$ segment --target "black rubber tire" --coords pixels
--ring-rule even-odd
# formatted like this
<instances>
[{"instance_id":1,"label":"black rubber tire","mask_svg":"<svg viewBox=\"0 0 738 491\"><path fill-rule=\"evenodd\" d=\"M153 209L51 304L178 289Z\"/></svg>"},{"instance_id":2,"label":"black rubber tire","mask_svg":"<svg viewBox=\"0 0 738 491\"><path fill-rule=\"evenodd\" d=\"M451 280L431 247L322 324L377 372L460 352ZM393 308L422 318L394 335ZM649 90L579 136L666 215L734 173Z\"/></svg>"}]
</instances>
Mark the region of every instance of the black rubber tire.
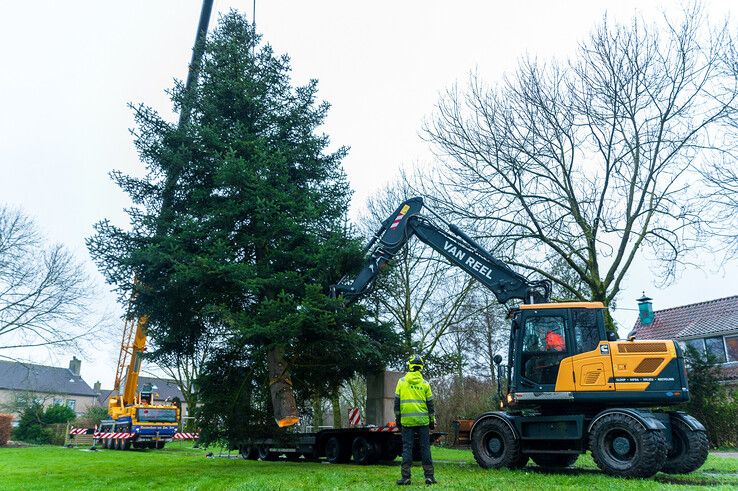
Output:
<instances>
[{"instance_id":1,"label":"black rubber tire","mask_svg":"<svg viewBox=\"0 0 738 491\"><path fill-rule=\"evenodd\" d=\"M683 421L671 418L672 434L672 447L667 454L666 462L662 468L662 472L673 474L684 474L692 472L702 466L707 458L708 454L708 438L706 433L702 431L692 431Z\"/></svg>"},{"instance_id":2,"label":"black rubber tire","mask_svg":"<svg viewBox=\"0 0 738 491\"><path fill-rule=\"evenodd\" d=\"M249 445L240 447L240 453L243 459L248 460L258 460L258 452L256 447Z\"/></svg>"},{"instance_id":3,"label":"black rubber tire","mask_svg":"<svg viewBox=\"0 0 738 491\"><path fill-rule=\"evenodd\" d=\"M125 439L123 442L123 450L130 450L131 446L131 440L129 439Z\"/></svg>"},{"instance_id":4,"label":"black rubber tire","mask_svg":"<svg viewBox=\"0 0 738 491\"><path fill-rule=\"evenodd\" d=\"M265 461L274 461L278 460L279 456L276 452L269 451L269 445L260 445L258 448L258 456L260 460Z\"/></svg>"},{"instance_id":5,"label":"black rubber tire","mask_svg":"<svg viewBox=\"0 0 738 491\"><path fill-rule=\"evenodd\" d=\"M644 478L653 476L662 468L666 459L667 445L663 434L659 431L649 431L634 417L622 414L607 414L598 420L592 428L589 437L589 443L594 461L602 471L611 476L630 478Z\"/></svg>"},{"instance_id":6,"label":"black rubber tire","mask_svg":"<svg viewBox=\"0 0 738 491\"><path fill-rule=\"evenodd\" d=\"M105 448L108 449L114 449L114 440L111 438L106 438L105 441Z\"/></svg>"},{"instance_id":7,"label":"black rubber tire","mask_svg":"<svg viewBox=\"0 0 738 491\"><path fill-rule=\"evenodd\" d=\"M286 460L292 462L296 462L300 460L301 454L302 453L296 452L285 452L285 454Z\"/></svg>"},{"instance_id":8,"label":"black rubber tire","mask_svg":"<svg viewBox=\"0 0 738 491\"><path fill-rule=\"evenodd\" d=\"M531 456L534 463L545 470L554 470L567 468L573 466L579 456L578 454L536 454Z\"/></svg>"},{"instance_id":9,"label":"black rubber tire","mask_svg":"<svg viewBox=\"0 0 738 491\"><path fill-rule=\"evenodd\" d=\"M155 449L162 450L160 449L164 449L165 445L166 442L158 441L160 442L155 442Z\"/></svg>"},{"instance_id":10,"label":"black rubber tire","mask_svg":"<svg viewBox=\"0 0 738 491\"><path fill-rule=\"evenodd\" d=\"M354 439L352 445L352 455L354 462L359 465L369 465L375 463L379 459L380 451L376 443L364 437L360 436Z\"/></svg>"},{"instance_id":11,"label":"black rubber tire","mask_svg":"<svg viewBox=\"0 0 738 491\"><path fill-rule=\"evenodd\" d=\"M348 462L351 457L351 450L347 442L334 436L326 440L325 449L325 453L327 461L335 464Z\"/></svg>"},{"instance_id":12,"label":"black rubber tire","mask_svg":"<svg viewBox=\"0 0 738 491\"><path fill-rule=\"evenodd\" d=\"M521 454L517 460L508 468L513 469L520 469L525 468L529 460L529 456L524 454Z\"/></svg>"},{"instance_id":13,"label":"black rubber tire","mask_svg":"<svg viewBox=\"0 0 738 491\"><path fill-rule=\"evenodd\" d=\"M497 418L489 418L476 424L471 439L471 447L475 460L482 468L489 469L509 468L513 469L523 467L527 462L527 457L523 460L520 450L520 444L515 434L507 423Z\"/></svg>"}]
</instances>

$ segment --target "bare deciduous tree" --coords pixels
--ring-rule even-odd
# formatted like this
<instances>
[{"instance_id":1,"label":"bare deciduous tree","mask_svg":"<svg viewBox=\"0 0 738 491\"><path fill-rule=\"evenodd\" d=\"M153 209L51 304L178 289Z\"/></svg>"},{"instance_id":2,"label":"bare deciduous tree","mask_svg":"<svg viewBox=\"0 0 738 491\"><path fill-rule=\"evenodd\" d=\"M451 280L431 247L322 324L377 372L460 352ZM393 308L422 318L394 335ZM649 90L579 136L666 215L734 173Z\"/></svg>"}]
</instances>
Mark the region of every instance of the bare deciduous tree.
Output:
<instances>
[{"instance_id":1,"label":"bare deciduous tree","mask_svg":"<svg viewBox=\"0 0 738 491\"><path fill-rule=\"evenodd\" d=\"M498 88L489 88L474 74L466 91L454 87L440 100L435 116L424 129L444 164L435 177L440 183L429 196L448 213L472 223L481 235L499 243L511 264L538 276L549 278L568 297L612 303L638 253L658 260L660 279L669 281L690 250L697 246L705 215L690 185L695 176L692 163L719 149L710 134L730 113L738 92L730 64L731 39L725 26L710 30L697 7L691 7L680 22L649 25L635 18L630 25L611 25L606 18L580 47L577 56L565 62L541 63L528 59ZM547 265L564 263L563 275Z\"/></svg>"},{"instance_id":2,"label":"bare deciduous tree","mask_svg":"<svg viewBox=\"0 0 738 491\"><path fill-rule=\"evenodd\" d=\"M702 173L704 179L707 184L707 191L704 196L705 201L714 205L714 219L712 223L711 232L723 240L728 258L738 256L738 159L735 152L726 152L725 156L719 162L706 168ZM734 123L733 130L738 129L738 123Z\"/></svg>"},{"instance_id":3,"label":"bare deciduous tree","mask_svg":"<svg viewBox=\"0 0 738 491\"><path fill-rule=\"evenodd\" d=\"M49 347L65 346L78 340L94 331L97 326L91 324L89 312L93 288L81 264L61 244L47 245L32 221L20 211L0 205L0 357L3 350L44 346Z\"/></svg>"},{"instance_id":4,"label":"bare deciduous tree","mask_svg":"<svg viewBox=\"0 0 738 491\"><path fill-rule=\"evenodd\" d=\"M214 327L205 330L195 343L190 344L187 351L168 351L164 353L159 353L155 360L156 365L168 376L173 379L182 393L188 410L187 417L193 417L199 401L197 387L197 380L210 356L218 345L224 339L223 334ZM194 420L187 419L186 426L187 430L194 430Z\"/></svg>"},{"instance_id":5,"label":"bare deciduous tree","mask_svg":"<svg viewBox=\"0 0 738 491\"><path fill-rule=\"evenodd\" d=\"M464 319L461 308L473 284L473 280L451 265L441 256L418 240L411 240L393 259L390 269L376 281L373 291L368 300L383 319L392 322L401 334L405 351L409 353L416 352L433 357L433 369L437 373L453 368L454 361L441 357L440 340ZM413 192L404 175L397 185L392 186L369 201L368 206L368 215L363 221L367 236Z\"/></svg>"}]
</instances>

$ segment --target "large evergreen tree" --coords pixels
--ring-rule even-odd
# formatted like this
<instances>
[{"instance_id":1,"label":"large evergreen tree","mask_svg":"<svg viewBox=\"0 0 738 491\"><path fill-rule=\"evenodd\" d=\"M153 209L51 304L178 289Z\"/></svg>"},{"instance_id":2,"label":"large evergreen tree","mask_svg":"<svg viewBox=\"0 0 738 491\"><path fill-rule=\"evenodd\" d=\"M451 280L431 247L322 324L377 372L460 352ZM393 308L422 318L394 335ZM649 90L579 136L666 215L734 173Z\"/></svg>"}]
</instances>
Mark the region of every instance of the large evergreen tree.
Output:
<instances>
[{"instance_id":1,"label":"large evergreen tree","mask_svg":"<svg viewBox=\"0 0 738 491\"><path fill-rule=\"evenodd\" d=\"M113 172L114 179L136 205L128 210L132 226L126 231L104 220L96 225L96 234L87 241L89 249L110 283L116 285L124 300L134 292L133 312L149 316L148 334L153 343L152 358L196 350L197 342L207 330L221 332L199 383L204 420L225 422L225 436L233 436L251 424L266 423L271 409L264 389L277 379L294 386L300 400L334 394L341 382L359 371L378 369L392 350L390 330L365 321L361 307L340 308L340 301L330 299L322 292L361 257L359 246L348 232L346 215L351 193L340 164L346 148L330 152L328 136L318 132L329 106L316 101L316 80L298 88L291 86L289 58L275 56L269 45L264 45L245 18L234 11L224 16L206 42L199 79L189 92L179 83L171 93L175 108L190 107L191 119L179 127L144 105L135 106L135 144L148 172L142 179ZM283 368L279 373L266 369L267 360Z\"/></svg>"}]
</instances>

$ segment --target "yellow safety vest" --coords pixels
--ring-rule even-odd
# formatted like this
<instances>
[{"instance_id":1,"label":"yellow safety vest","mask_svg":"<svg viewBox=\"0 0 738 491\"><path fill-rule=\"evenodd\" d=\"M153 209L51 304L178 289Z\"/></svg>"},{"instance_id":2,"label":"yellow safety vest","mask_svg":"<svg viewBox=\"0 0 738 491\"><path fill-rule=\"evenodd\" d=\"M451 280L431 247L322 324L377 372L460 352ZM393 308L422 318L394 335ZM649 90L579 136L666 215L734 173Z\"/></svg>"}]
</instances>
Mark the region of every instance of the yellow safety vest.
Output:
<instances>
[{"instance_id":1,"label":"yellow safety vest","mask_svg":"<svg viewBox=\"0 0 738 491\"><path fill-rule=\"evenodd\" d=\"M409 372L402 378L398 382L395 393L400 400L400 408L401 424L408 427L415 426L428 426L430 421L427 401L432 400L433 396L430 386L423 378L419 371Z\"/></svg>"}]
</instances>

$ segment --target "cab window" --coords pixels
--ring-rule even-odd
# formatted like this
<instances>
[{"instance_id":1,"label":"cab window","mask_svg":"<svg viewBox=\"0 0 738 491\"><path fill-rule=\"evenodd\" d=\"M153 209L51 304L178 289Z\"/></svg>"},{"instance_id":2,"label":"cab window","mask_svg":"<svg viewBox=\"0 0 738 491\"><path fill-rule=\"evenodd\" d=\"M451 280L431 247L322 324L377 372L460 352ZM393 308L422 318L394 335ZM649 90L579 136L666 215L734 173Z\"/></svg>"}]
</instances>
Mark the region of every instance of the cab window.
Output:
<instances>
[{"instance_id":1,"label":"cab window","mask_svg":"<svg viewBox=\"0 0 738 491\"><path fill-rule=\"evenodd\" d=\"M567 352L566 335L566 321L563 316L553 315L533 316L526 319L523 331L523 338L521 358L521 368L523 377L540 385L548 385L555 384L561 359L565 357Z\"/></svg>"},{"instance_id":2,"label":"cab window","mask_svg":"<svg viewBox=\"0 0 738 491\"><path fill-rule=\"evenodd\" d=\"M574 333L576 340L576 353L580 353L592 351L596 349L600 341L600 329L597 322L599 310L589 309L576 309L572 311L572 316L574 327Z\"/></svg>"},{"instance_id":3,"label":"cab window","mask_svg":"<svg viewBox=\"0 0 738 491\"><path fill-rule=\"evenodd\" d=\"M566 351L566 344L565 321L563 317L559 316L541 316L527 319L525 325L525 332L523 342L523 352L529 352L554 351Z\"/></svg>"}]
</instances>

